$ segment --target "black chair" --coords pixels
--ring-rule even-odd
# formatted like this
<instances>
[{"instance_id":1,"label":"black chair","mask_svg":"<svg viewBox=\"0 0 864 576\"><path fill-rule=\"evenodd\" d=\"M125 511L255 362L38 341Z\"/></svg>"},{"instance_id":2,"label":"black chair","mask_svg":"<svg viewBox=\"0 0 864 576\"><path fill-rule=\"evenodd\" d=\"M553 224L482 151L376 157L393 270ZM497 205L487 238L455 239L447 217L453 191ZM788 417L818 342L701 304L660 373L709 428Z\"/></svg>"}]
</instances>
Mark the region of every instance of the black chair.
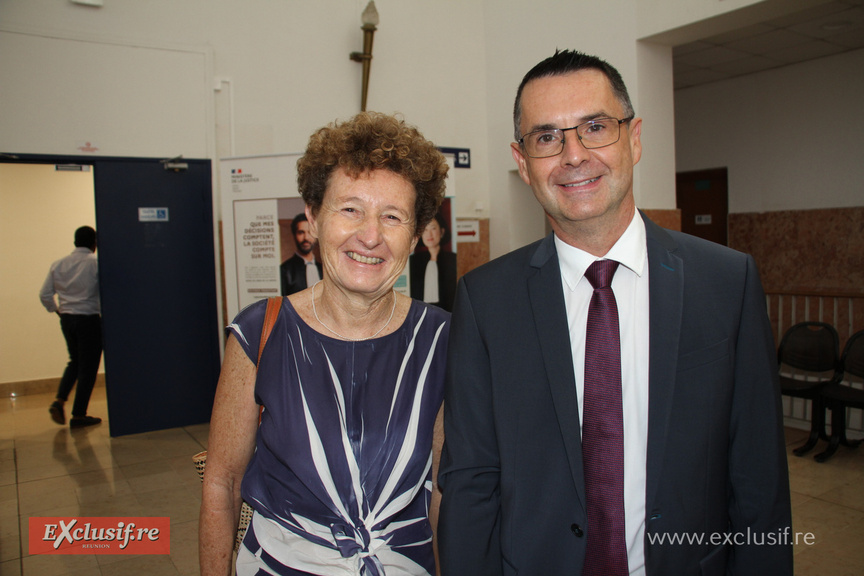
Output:
<instances>
[{"instance_id":1,"label":"black chair","mask_svg":"<svg viewBox=\"0 0 864 576\"><path fill-rule=\"evenodd\" d=\"M854 377L864 380L864 329L852 335L845 345L840 364L840 376L836 382L825 386L821 392L822 397L825 407L831 410L831 434L828 447L825 451L815 456L816 461L823 462L832 456L840 445L856 448L861 441L849 441L846 437L846 408L853 408L864 409L864 391L843 383L848 382Z\"/></svg>"},{"instance_id":2,"label":"black chair","mask_svg":"<svg viewBox=\"0 0 864 576\"><path fill-rule=\"evenodd\" d=\"M790 327L784 335L778 349L778 361L780 365L780 382L782 395L811 400L811 428L807 443L793 450L794 455L802 456L813 448L821 438L828 439L825 433L825 409L820 392L827 385L838 381L839 347L839 337L835 328L829 324L820 322L801 322Z\"/></svg>"}]
</instances>

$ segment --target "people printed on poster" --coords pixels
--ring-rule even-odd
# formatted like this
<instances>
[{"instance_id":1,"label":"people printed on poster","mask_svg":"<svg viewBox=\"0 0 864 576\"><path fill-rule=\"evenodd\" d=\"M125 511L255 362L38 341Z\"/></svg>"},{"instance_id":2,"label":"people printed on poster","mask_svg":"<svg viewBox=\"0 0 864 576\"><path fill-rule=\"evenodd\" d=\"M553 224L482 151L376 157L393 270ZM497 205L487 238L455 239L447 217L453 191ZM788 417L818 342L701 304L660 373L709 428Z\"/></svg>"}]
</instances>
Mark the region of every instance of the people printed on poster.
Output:
<instances>
[{"instance_id":1,"label":"people printed on poster","mask_svg":"<svg viewBox=\"0 0 864 576\"><path fill-rule=\"evenodd\" d=\"M452 250L450 219L444 215L450 213L450 200L447 198L436 216L425 228L414 252L409 258L411 297L440 307L448 311L452 310L457 284L457 255Z\"/></svg>"},{"instance_id":2,"label":"people printed on poster","mask_svg":"<svg viewBox=\"0 0 864 576\"><path fill-rule=\"evenodd\" d=\"M313 285L322 279L322 264L316 254L316 243L309 230L309 224L305 212L300 212L291 220L290 227L291 237L294 243L295 252L289 258L283 259L280 270L281 296L293 294Z\"/></svg>"}]
</instances>

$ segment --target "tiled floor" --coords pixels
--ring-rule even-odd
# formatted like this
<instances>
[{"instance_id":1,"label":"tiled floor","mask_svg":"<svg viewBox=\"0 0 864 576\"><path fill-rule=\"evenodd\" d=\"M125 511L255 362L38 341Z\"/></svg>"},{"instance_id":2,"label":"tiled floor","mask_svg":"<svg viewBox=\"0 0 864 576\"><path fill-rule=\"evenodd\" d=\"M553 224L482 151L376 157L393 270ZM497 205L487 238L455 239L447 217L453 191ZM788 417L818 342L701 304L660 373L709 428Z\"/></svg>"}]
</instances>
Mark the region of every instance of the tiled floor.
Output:
<instances>
[{"instance_id":1,"label":"tiled floor","mask_svg":"<svg viewBox=\"0 0 864 576\"><path fill-rule=\"evenodd\" d=\"M864 445L857 449L841 447L833 457L823 464L815 462L811 456L799 457L792 455L791 449L804 443L807 434L803 431L787 429L787 451L789 455L790 485L792 491L793 531L803 533L812 533L815 537L815 545L799 545L795 547L795 576L860 576L864 571ZM826 444L820 443L812 452L821 452Z\"/></svg>"},{"instance_id":2,"label":"tiled floor","mask_svg":"<svg viewBox=\"0 0 864 576\"><path fill-rule=\"evenodd\" d=\"M190 456L205 448L209 425L203 425L111 438L108 431L105 389L96 387L88 413L104 418L100 425L73 430L51 422L47 409L54 394L40 394L0 399L0 576L198 575L197 534L201 487ZM28 518L33 516L78 516L171 517L170 555L28 555Z\"/></svg>"},{"instance_id":3,"label":"tiled floor","mask_svg":"<svg viewBox=\"0 0 864 576\"><path fill-rule=\"evenodd\" d=\"M107 424L72 431L51 422L47 412L51 393L0 399L0 576L197 575L197 515L200 502L200 485L190 457L206 446L207 424L111 439ZM842 448L828 463L818 464L810 457L798 458L791 455L791 448L802 443L805 432L788 429L794 532L814 534L816 545L801 544L795 548L795 576L860 576L864 562L864 448L853 450ZM27 523L30 516L169 516L171 520L171 552L170 556L80 555L28 555ZM107 411L104 388L96 388L89 413L105 418Z\"/></svg>"}]
</instances>

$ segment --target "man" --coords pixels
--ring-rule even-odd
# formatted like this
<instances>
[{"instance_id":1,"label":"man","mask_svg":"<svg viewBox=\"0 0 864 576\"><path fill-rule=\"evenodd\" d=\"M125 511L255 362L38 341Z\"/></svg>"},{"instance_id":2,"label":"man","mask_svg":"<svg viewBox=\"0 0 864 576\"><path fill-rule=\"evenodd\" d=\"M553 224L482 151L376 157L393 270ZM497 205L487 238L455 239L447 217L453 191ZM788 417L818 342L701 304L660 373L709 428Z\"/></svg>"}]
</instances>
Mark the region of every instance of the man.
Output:
<instances>
[{"instance_id":1,"label":"man","mask_svg":"<svg viewBox=\"0 0 864 576\"><path fill-rule=\"evenodd\" d=\"M557 52L527 73L517 94L514 116L517 143L510 145L520 173L546 212L554 234L467 274L459 283L452 323L445 404L445 444L439 480L443 493L438 537L444 575L613 575L792 574L791 545L776 543L789 535L791 513L775 355L761 287L753 258L693 237L661 229L636 210L633 194L633 167L641 157L641 118L636 118L619 72L598 58L570 51ZM611 270L611 289L593 274Z\"/></svg>"},{"instance_id":2,"label":"man","mask_svg":"<svg viewBox=\"0 0 864 576\"><path fill-rule=\"evenodd\" d=\"M102 418L88 416L87 412L90 398L96 379L102 352L102 335L98 278L98 265L95 253L97 245L95 230L87 225L76 229L74 236L75 250L69 255L53 263L40 292L40 300L48 312L58 314L70 359L60 381L55 401L50 405L49 412L53 421L64 426L66 422L64 405L73 386L77 385L70 426L74 428L88 426L100 423Z\"/></svg>"},{"instance_id":3,"label":"man","mask_svg":"<svg viewBox=\"0 0 864 576\"><path fill-rule=\"evenodd\" d=\"M313 239L309 232L309 225L305 213L300 213L292 220L291 229L296 247L296 252L280 265L281 293L285 296L298 292L313 285L321 279L322 271L321 263L317 262L313 250Z\"/></svg>"}]
</instances>

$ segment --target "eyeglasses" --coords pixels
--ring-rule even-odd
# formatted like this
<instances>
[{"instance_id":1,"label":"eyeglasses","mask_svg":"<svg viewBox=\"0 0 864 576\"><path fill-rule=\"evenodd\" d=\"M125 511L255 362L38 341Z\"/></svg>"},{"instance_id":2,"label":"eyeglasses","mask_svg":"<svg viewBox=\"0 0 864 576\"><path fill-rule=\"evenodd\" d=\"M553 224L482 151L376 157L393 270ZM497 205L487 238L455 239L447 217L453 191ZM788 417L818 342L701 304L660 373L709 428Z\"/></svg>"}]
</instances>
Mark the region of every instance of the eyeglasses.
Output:
<instances>
[{"instance_id":1,"label":"eyeglasses","mask_svg":"<svg viewBox=\"0 0 864 576\"><path fill-rule=\"evenodd\" d=\"M526 134L518 140L529 158L545 158L558 155L563 151L565 143L565 132L575 130L579 140L586 149L595 149L609 146L617 142L620 137L620 125L632 120L634 115L623 119L607 118L595 119L570 128L539 130Z\"/></svg>"}]
</instances>

